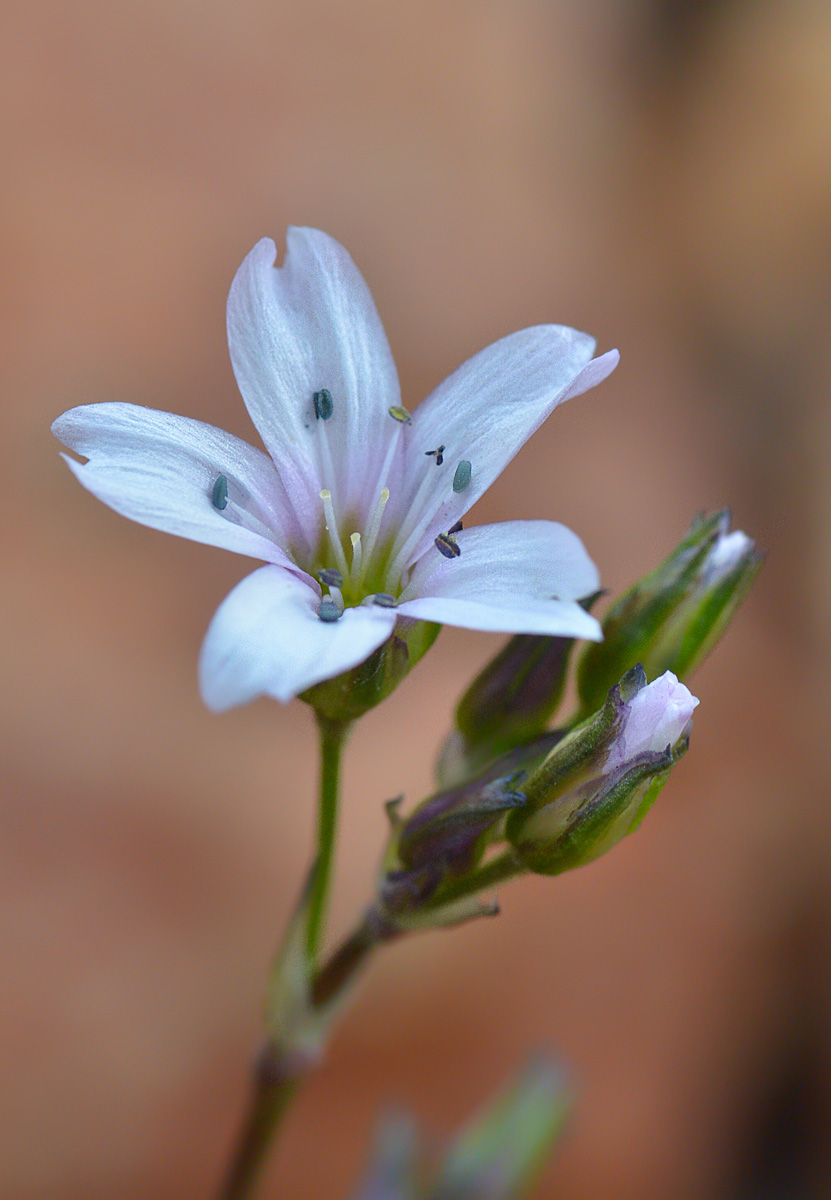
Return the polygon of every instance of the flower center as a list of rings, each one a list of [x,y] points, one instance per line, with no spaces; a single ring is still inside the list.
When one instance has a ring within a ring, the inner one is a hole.
[[[423,533],[435,499],[433,468],[425,470],[397,528],[383,527],[390,494],[389,480],[402,432],[413,424],[410,413],[400,405],[388,409],[394,425],[371,494],[377,498],[371,511],[354,512],[346,506],[337,510],[337,488],[346,482],[337,476],[329,440],[329,423],[335,412],[335,402],[328,388],[313,392],[314,442],[320,479],[329,483],[320,490],[321,524],[316,545],[311,545],[299,521],[295,537],[278,536],[267,512],[258,512],[258,505],[241,483],[229,474],[218,474],[209,493],[213,506],[225,519],[255,532],[292,554],[295,562],[318,580],[325,590],[317,613],[324,622],[336,621],[347,608],[370,600],[384,607],[394,607],[406,583],[409,561]],[[436,550],[447,559],[457,558],[462,551],[453,535],[462,527],[460,522],[434,539]],[[452,493],[461,493],[471,484],[471,462],[460,460],[452,477]],[[423,452],[440,469],[445,462],[445,444]]]
[[[332,561],[337,565],[335,570],[325,566],[316,572],[321,584],[338,589],[337,601],[348,606],[360,603],[369,596],[380,594],[388,597],[388,603],[394,603],[394,595],[401,591],[401,578],[396,579],[382,568],[388,547],[379,538],[386,507],[390,498],[390,491],[386,484],[380,490],[377,501],[362,531],[356,530],[349,534],[348,541],[344,539],[331,490],[325,487],[320,493],[325,533],[321,538],[317,556],[319,563]]]

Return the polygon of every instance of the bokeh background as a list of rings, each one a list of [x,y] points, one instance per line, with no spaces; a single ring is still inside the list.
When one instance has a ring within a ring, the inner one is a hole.
[[[120,398],[188,414],[253,437],[226,358],[223,300],[237,264],[256,239],[295,223],[321,226],[347,245],[375,293],[411,407],[466,356],[516,327],[552,320],[587,329],[622,352],[621,367],[603,387],[557,412],[480,504],[478,518],[560,518],[581,533],[611,589],[623,588],[670,548],[696,510],[725,505],[770,554],[755,594],[700,675],[693,748],[642,831],[601,862],[557,880],[526,880],[503,890],[500,920],[397,945],[376,962],[322,1069],[300,1098],[263,1195],[294,1200],[346,1196],[361,1168],[375,1115],[386,1102],[408,1104],[437,1139],[455,1126],[537,1046],[549,1047],[568,1063],[580,1098],[568,1135],[539,1187],[540,1197],[747,1200],[831,1195],[831,933],[829,757],[831,138],[831,11],[825,3],[423,0],[419,3],[40,0],[6,10],[1,47],[3,354],[2,763],[2,1183],[3,1200],[82,1200],[209,1197],[229,1150],[247,1088],[267,961],[310,854],[314,740],[310,711],[263,701],[217,719],[201,707],[194,672],[199,643],[214,608],[250,563],[129,524],[83,493],[60,461],[48,423],[72,404]],[[364,720],[349,749],[335,933],[361,909],[383,837],[382,800],[423,795],[457,695],[501,639],[450,630],[389,702]]]

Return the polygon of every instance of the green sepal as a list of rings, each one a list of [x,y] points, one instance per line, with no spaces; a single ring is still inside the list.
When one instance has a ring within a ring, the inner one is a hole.
[[[688,678],[706,657],[721,638],[734,615],[750,591],[764,562],[764,555],[752,549],[733,569],[701,598],[687,621],[680,620],[676,644],[673,645],[673,631],[671,627],[666,634],[667,648],[662,650],[663,658],[672,658],[672,669],[680,679]],[[656,666],[655,673],[660,673]]]
[[[764,560],[749,539],[729,571],[720,578],[710,565],[716,561],[722,539],[729,538],[730,511],[723,510],[708,517],[698,517],[685,537],[660,565],[644,577],[612,606],[603,620],[604,642],[587,646],[578,663],[577,678],[582,714],[592,712],[622,669],[633,661],[641,661],[651,680],[670,670],[683,680],[689,677],[725,632],[727,626],[751,588]]]
[[[351,721],[363,715],[383,701],[409,673],[434,642],[441,628],[440,624],[399,618],[391,637],[362,663],[334,678],[315,685],[301,694],[300,698],[312,706],[318,714],[332,721]]]
[[[582,713],[592,712],[597,709],[608,689],[634,661],[639,661],[646,666],[650,647],[671,617],[693,589],[715,542],[723,534],[730,514],[724,509],[708,518],[698,517],[681,542],[661,564],[645,576],[611,606],[603,619],[603,642],[587,644],[578,663],[577,681]],[[654,678],[672,665],[657,669],[651,661],[648,669],[649,677]]]
[[[536,874],[556,875],[592,861],[604,854],[637,826],[656,799],[674,761],[672,751],[643,753],[628,769],[612,772],[609,776],[585,782],[580,787],[566,792],[532,814],[516,813],[506,823],[506,835],[524,866]]]
[[[587,772],[596,772],[595,764],[601,754],[618,734],[626,704],[646,685],[646,675],[639,664],[625,673],[619,682],[610,688],[601,709],[572,730],[555,747],[524,785],[527,815],[549,803],[552,796],[577,785]]]

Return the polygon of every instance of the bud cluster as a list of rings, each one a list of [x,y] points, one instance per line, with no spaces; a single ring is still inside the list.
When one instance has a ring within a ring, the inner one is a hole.
[[[669,557],[610,607],[603,621],[605,642],[587,646],[576,668],[581,711],[554,730],[547,726],[565,694],[573,639],[522,635],[512,638],[476,678],[457,706],[454,728],[443,749],[438,768],[439,789],[403,818],[398,800],[388,805],[392,831],[378,890],[376,912],[387,928],[400,930],[456,921],[495,910],[476,901],[477,894],[501,879],[525,871],[552,876],[596,859],[638,826],[688,746],[693,712],[699,702],[677,676],[690,673],[717,641],[759,571],[761,557],[744,533],[730,531],[726,512],[699,519]]]

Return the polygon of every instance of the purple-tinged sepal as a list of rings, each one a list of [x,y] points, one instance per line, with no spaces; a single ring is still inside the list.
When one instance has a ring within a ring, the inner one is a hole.
[[[443,896],[453,894],[455,884],[473,874],[490,846],[504,841],[506,816],[525,805],[524,781],[529,771],[535,771],[561,735],[553,732],[502,757],[476,779],[451,788],[440,790],[420,803],[407,817],[400,814],[401,797],[386,804],[391,831],[378,884],[376,910],[382,922],[392,929],[403,930],[451,924],[476,916],[496,914],[495,906],[467,895],[462,902],[444,904]]]

